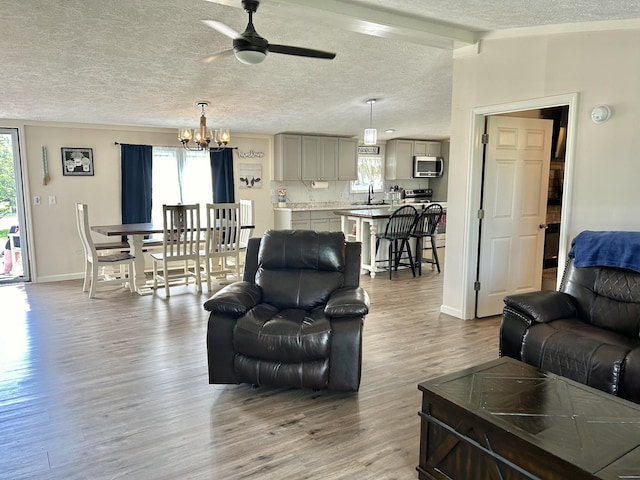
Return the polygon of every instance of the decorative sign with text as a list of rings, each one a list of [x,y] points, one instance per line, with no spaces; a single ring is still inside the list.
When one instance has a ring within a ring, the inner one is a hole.
[[[264,153],[262,152],[256,152],[252,150],[245,152],[238,150],[238,154],[239,158],[260,158],[264,157]]]
[[[380,148],[379,146],[358,146],[357,149],[357,153],[360,154],[379,154]]]

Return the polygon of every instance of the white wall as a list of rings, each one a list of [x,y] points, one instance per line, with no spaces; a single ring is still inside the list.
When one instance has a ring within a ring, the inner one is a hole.
[[[27,210],[27,222],[31,240],[30,251],[32,280],[36,282],[63,280],[83,276],[83,253],[76,229],[74,207],[76,201],[89,204],[91,224],[112,224],[121,222],[121,206],[120,147],[113,142],[137,144],[162,145],[178,145],[176,129],[160,129],[61,124],[26,124],[16,121],[1,121],[1,125],[20,129]],[[269,186],[271,179],[272,137],[235,135],[232,131],[232,146],[237,146],[238,150],[234,155],[234,172],[236,179],[236,199],[247,198],[254,200],[256,225],[255,235],[259,235],[273,224],[269,196]],[[93,149],[95,176],[77,177],[62,175],[61,147],[89,147]],[[239,189],[238,168],[240,163],[262,164],[263,185],[261,189]],[[47,146],[50,180],[46,187],[42,181],[42,146]],[[252,151],[264,154],[250,158],[240,158],[239,152]],[[41,205],[33,205],[33,198],[37,194],[43,199]],[[48,196],[56,196],[56,205],[49,205]],[[95,240],[108,241],[96,233]]]
[[[472,287],[475,278],[468,274],[470,253],[478,248],[472,240],[478,227],[472,211],[478,189],[472,174],[471,155],[474,141],[471,137],[472,109],[559,95],[578,93],[575,145],[572,197],[568,199],[568,220],[567,231],[569,240],[583,230],[640,230],[640,217],[637,213],[640,202],[640,191],[637,180],[640,176],[640,137],[638,130],[640,111],[640,57],[630,54],[630,46],[640,44],[640,29],[619,31],[589,32],[488,40],[482,41],[478,54],[454,59],[451,145],[448,196],[447,243],[442,311],[463,318],[473,318]],[[592,107],[605,102],[613,108],[613,116],[606,124],[596,125],[589,120]]]

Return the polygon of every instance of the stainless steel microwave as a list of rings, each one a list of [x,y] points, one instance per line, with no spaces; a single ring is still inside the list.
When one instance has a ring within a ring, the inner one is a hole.
[[[427,178],[440,177],[443,173],[444,161],[442,157],[414,156],[414,167],[413,178]]]

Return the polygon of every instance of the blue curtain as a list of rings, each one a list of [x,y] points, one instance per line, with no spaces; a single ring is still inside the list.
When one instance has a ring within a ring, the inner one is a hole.
[[[234,186],[233,163],[233,149],[228,148],[218,152],[211,151],[210,156],[212,177],[213,193],[213,199],[214,203],[235,203]]]
[[[121,144],[121,167],[122,189],[121,202],[122,224],[151,222],[152,198],[152,146],[144,145]]]

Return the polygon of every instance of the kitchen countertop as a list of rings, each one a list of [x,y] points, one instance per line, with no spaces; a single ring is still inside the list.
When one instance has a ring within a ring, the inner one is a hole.
[[[274,206],[274,210],[289,211],[324,211],[347,210],[384,210],[388,212],[390,204],[375,204],[371,205],[361,204],[356,204],[345,202],[321,202],[295,203],[287,202],[287,207],[279,207],[277,203]],[[428,203],[440,203],[446,210],[446,202],[427,202],[423,203],[409,203],[417,208]],[[405,205],[401,203],[399,206]]]

